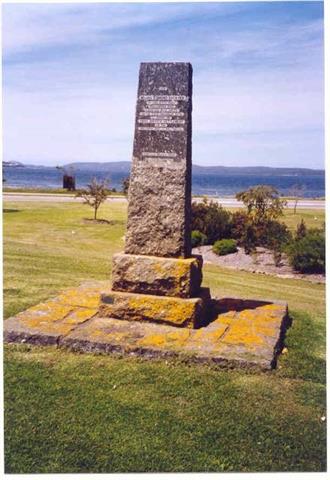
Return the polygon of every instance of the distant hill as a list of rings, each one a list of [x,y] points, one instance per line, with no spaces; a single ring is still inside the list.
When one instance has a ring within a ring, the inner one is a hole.
[[[93,171],[104,172],[118,173],[130,175],[129,174],[131,166],[131,162],[127,161],[122,161],[120,162],[77,162],[64,165],[66,169],[72,168],[76,171],[93,172]]]
[[[280,176],[295,175],[299,176],[318,175],[324,175],[324,170],[320,170],[304,168],[284,168],[262,167],[236,167],[214,166],[207,166],[193,165],[193,174],[202,175],[251,175],[263,175],[268,176],[273,175]],[[65,168],[72,168],[76,171],[92,172],[96,170],[99,172],[105,172],[115,174],[129,175],[131,164],[131,162],[125,161],[120,162],[77,162],[64,165]]]
[[[24,166],[21,162],[15,161],[3,161],[3,166],[6,167],[24,167]]]

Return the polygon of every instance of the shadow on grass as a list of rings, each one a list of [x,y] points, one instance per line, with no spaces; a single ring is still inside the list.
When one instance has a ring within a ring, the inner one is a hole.
[[[14,209],[4,208],[3,211],[3,213],[17,213],[21,211],[22,210]]]
[[[88,224],[98,224],[115,225],[123,225],[125,222],[121,220],[112,220],[100,219],[84,218],[83,221],[83,223]]]
[[[326,378],[326,362],[322,355],[322,346],[325,341],[325,328],[316,322],[307,314],[295,312],[291,312],[292,322],[292,326],[287,331],[284,343],[288,350],[288,354],[281,356],[279,361],[281,368],[278,375],[292,378],[297,378],[325,384]]]

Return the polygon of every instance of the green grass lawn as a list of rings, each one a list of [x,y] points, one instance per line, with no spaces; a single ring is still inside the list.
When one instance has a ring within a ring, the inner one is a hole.
[[[41,194],[59,194],[70,195],[74,198],[76,193],[79,189],[75,191],[70,191],[66,189],[61,188],[33,187],[30,188],[26,187],[4,187],[2,192],[9,193],[18,193]],[[122,197],[125,195],[121,191],[115,192],[110,191],[109,194],[112,197]]]
[[[230,270],[207,265],[204,269],[204,284],[211,287],[213,296],[235,296],[287,300],[294,321],[285,341],[289,352],[281,356],[277,370],[260,374],[237,370],[232,371],[199,365],[190,366],[178,361],[145,360],[101,355],[76,354],[50,347],[36,347],[25,345],[9,345],[5,347],[5,466],[8,473],[114,472],[207,471],[324,471],[326,467],[325,438],[327,424],[320,419],[325,413],[325,311],[324,286],[303,280],[285,279]],[[120,202],[101,206],[100,217],[110,220],[111,224],[91,224],[83,221],[93,213],[89,207],[76,203],[39,204],[35,202],[5,202],[4,225],[4,285],[5,317],[12,315],[69,287],[90,279],[109,279],[112,253],[122,250],[126,218],[125,204]],[[306,210],[286,218],[292,225],[302,214],[311,227],[322,214]]]

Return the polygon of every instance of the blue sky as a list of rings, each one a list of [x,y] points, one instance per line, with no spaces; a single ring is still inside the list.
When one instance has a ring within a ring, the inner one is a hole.
[[[3,139],[4,159],[36,164],[55,165],[76,161],[118,161],[131,159],[134,130],[134,119],[139,63],[149,61],[190,61],[193,67],[193,163],[202,165],[303,167],[324,168],[323,4],[318,2],[244,2],[240,3],[110,4],[3,4]]]

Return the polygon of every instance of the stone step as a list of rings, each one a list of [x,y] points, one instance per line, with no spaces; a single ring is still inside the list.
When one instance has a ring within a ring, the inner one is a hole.
[[[119,253],[113,256],[112,269],[112,290],[153,295],[175,297],[187,298],[198,296],[202,280],[202,256],[197,256],[185,259],[181,259]]]
[[[192,328],[198,328],[204,325],[208,322],[208,312],[210,301],[210,291],[206,288],[201,288],[199,297],[189,298],[170,297],[113,291],[101,295],[101,302],[99,310],[99,316],[108,317],[132,321],[163,323],[179,327]]]

